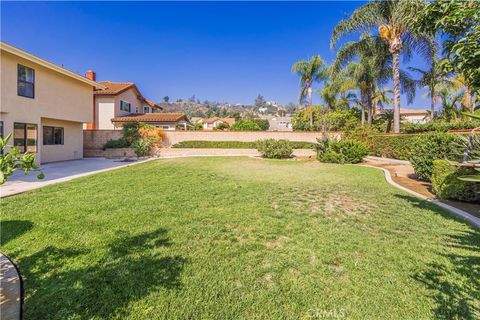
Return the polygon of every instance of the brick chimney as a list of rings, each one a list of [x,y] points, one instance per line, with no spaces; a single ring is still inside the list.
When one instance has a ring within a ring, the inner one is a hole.
[[[96,81],[96,73],[92,70],[88,70],[85,75],[85,77],[93,81]]]

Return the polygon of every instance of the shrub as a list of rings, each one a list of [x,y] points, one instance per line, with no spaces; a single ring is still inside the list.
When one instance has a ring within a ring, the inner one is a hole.
[[[369,154],[374,156],[390,158],[402,160],[408,160],[411,158],[412,154],[413,141],[416,139],[417,135],[374,135],[365,140],[368,145],[369,149]]]
[[[355,113],[351,110],[347,111],[343,110],[339,110],[329,111],[325,106],[314,106],[296,112],[292,119],[292,125],[294,130],[307,131],[330,131],[349,130],[358,125],[359,121]],[[310,113],[313,113],[313,126],[310,126]]]
[[[453,134],[441,133],[432,133],[430,134],[425,134],[419,135],[413,140],[410,161],[418,178],[423,180],[430,181],[432,173],[434,160],[440,160],[444,159],[457,160],[462,151],[458,146],[457,142],[458,136]]]
[[[252,120],[260,127],[262,131],[265,131],[269,129],[270,125],[268,120],[266,119],[265,119],[256,118]]]
[[[135,154],[139,157],[146,156],[150,154],[152,147],[151,143],[150,142],[147,138],[139,138],[135,140],[134,140],[131,146],[134,150]]]
[[[149,155],[151,151],[154,147],[159,147],[163,139],[163,131],[160,129],[150,125],[143,123],[139,122],[125,123],[122,130],[123,138],[114,142],[106,142],[105,149],[108,143],[118,146],[131,146],[134,150],[137,156],[145,156]],[[124,142],[118,142],[122,140]]]
[[[132,122],[130,123],[126,123],[123,125],[122,132],[123,139],[129,144],[131,144],[134,140],[139,138],[139,130],[142,129],[150,128],[154,128],[153,126],[140,122]]]
[[[480,121],[476,120],[475,121],[471,120],[463,119],[465,120],[447,121],[441,120],[437,120],[424,123],[416,123],[418,124],[408,123],[402,124],[401,128],[402,132],[407,133],[437,132],[446,132],[450,130],[471,129],[478,127],[480,127]]]
[[[114,140],[110,140],[106,142],[103,148],[104,150],[110,148],[114,149],[117,148],[126,148],[130,147],[130,146],[125,139],[121,138],[122,139]]]
[[[229,125],[226,123],[222,122],[218,124],[214,129],[215,130],[221,131],[225,130],[229,128]]]
[[[261,131],[261,127],[256,123],[253,120],[243,119],[237,122],[230,127],[230,130],[235,131]]]
[[[256,149],[258,141],[256,142],[232,141],[182,141],[172,146],[172,148],[220,148],[243,149]],[[305,142],[301,142],[291,141],[292,149],[312,149],[315,143]]]
[[[291,143],[287,140],[282,140],[268,139],[266,140],[262,140],[257,143],[257,148],[258,150],[264,158],[277,159],[288,158],[292,157],[293,149]]]
[[[464,167],[457,167],[450,164],[445,160],[435,160],[433,163],[431,179],[433,192],[440,198],[480,203],[480,184],[473,182],[467,182],[457,179],[461,176],[475,174],[475,170]]]
[[[366,143],[361,141],[351,140],[341,140],[339,141],[327,139],[319,139],[316,147],[317,153],[317,159],[322,162],[348,164],[358,163],[362,161],[364,157],[368,154],[368,147]]]

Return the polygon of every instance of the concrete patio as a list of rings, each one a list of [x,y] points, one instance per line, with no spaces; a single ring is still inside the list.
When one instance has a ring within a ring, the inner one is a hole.
[[[127,162],[117,159],[93,158],[87,158],[85,159],[51,163],[42,165],[41,168],[45,175],[45,179],[39,181],[36,177],[37,175],[34,171],[25,176],[22,171],[17,171],[10,177],[8,182],[0,187],[0,198],[6,197],[46,186],[47,185],[53,184],[92,174],[124,167],[144,162],[149,160]]]

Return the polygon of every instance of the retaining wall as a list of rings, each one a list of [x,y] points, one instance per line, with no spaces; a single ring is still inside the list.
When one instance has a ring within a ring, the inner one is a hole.
[[[278,131],[164,131],[164,139],[163,146],[168,147],[182,141],[233,141],[252,142],[267,139],[282,139],[301,142],[316,142],[317,138],[321,137],[325,133],[319,132],[310,132],[292,131],[288,132]],[[121,138],[122,134],[121,130],[84,130],[84,150],[93,149],[102,149],[105,143],[110,140],[115,140]],[[340,133],[328,133],[330,136],[337,137]]]

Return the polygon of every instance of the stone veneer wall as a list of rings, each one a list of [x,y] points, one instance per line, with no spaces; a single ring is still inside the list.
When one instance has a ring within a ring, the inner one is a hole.
[[[316,139],[322,136],[323,132],[279,131],[164,131],[164,146],[168,147],[182,141],[237,141],[250,142],[267,139],[283,139],[292,141],[309,142],[316,142]],[[108,140],[115,140],[121,138],[122,134],[121,130],[84,130],[84,150],[93,149],[101,149]],[[332,136],[337,137],[340,133],[328,133]]]

